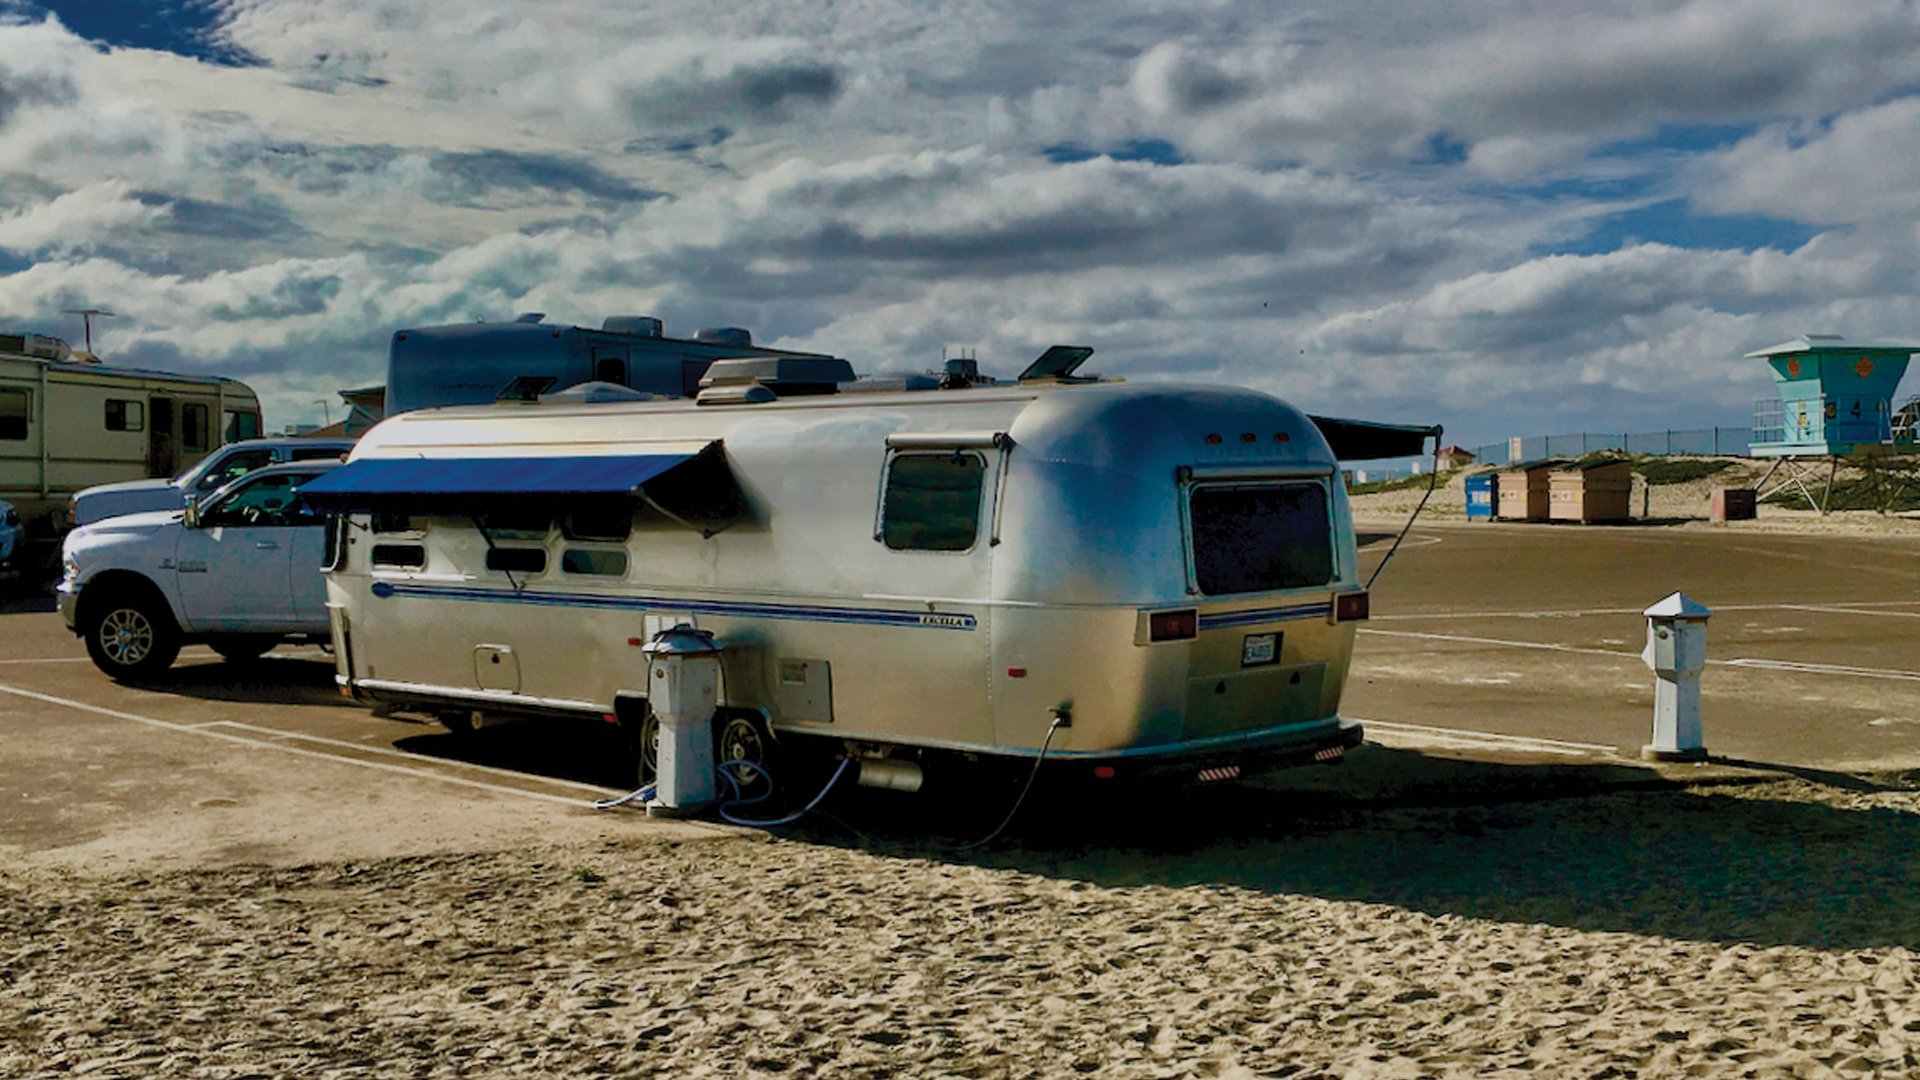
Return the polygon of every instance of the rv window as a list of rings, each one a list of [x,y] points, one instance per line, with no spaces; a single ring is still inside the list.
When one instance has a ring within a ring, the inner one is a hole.
[[[985,461],[979,454],[957,452],[898,454],[890,461],[882,503],[882,539],[893,550],[966,551],[974,545],[978,532]]]
[[[28,438],[28,423],[30,399],[26,390],[0,390],[0,440],[19,441]]]
[[[396,511],[383,510],[372,512],[370,522],[371,528],[375,533],[392,534],[419,533],[425,531],[427,519]]]
[[[628,565],[628,557],[624,550],[569,549],[563,553],[562,571],[571,574],[606,576],[624,576]]]
[[[228,410],[225,415],[225,431],[222,443],[228,443],[260,436],[260,418],[258,412],[249,412]]]
[[[424,568],[426,564],[426,551],[424,546],[415,544],[374,544],[370,556],[370,562],[374,569],[402,569],[407,570]]]
[[[576,509],[569,513],[563,521],[563,533],[568,539],[617,543],[623,543],[631,533],[634,513],[630,500],[616,506],[589,510]]]
[[[552,519],[546,511],[531,511],[508,509],[486,513],[479,519],[478,525],[494,538],[543,540],[547,537]]]
[[[1327,490],[1319,483],[1207,487],[1193,490],[1189,498],[1195,572],[1201,593],[1215,595],[1326,585],[1334,577]]]
[[[189,450],[205,451],[208,447],[208,409],[206,405],[189,403],[182,407],[182,437],[185,447]]]
[[[543,548],[493,547],[488,550],[485,562],[486,568],[491,571],[534,574],[543,572],[547,565],[547,553]]]
[[[144,404],[140,401],[116,399],[110,399],[105,402],[105,426],[107,431],[128,432],[138,432],[144,430]]]

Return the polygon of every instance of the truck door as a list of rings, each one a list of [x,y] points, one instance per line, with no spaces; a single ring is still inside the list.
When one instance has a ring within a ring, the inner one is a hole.
[[[149,424],[148,475],[152,477],[171,478],[179,471],[178,448],[175,430],[175,411],[173,398],[153,395],[149,400],[148,414]]]
[[[195,632],[285,631],[294,618],[291,569],[300,532],[320,533],[318,526],[299,526],[293,504],[294,475],[270,472],[237,482],[223,499],[202,511],[199,528],[183,529],[174,559],[183,618]],[[309,561],[310,567],[319,566],[317,543]]]

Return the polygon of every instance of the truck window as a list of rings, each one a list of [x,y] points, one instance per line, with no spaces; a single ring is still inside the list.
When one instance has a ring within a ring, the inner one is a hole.
[[[986,465],[983,457],[972,452],[896,454],[889,464],[882,502],[881,535],[887,547],[894,550],[965,551],[973,547],[977,538]]]
[[[107,431],[124,432],[138,432],[144,430],[144,403],[136,400],[108,399],[105,403],[105,427]]]
[[[28,424],[30,399],[26,390],[0,390],[0,440],[15,441],[25,440],[28,436]]]
[[[260,477],[253,482],[237,488],[227,497],[203,515],[202,520],[206,527],[225,526],[232,527],[261,526],[274,527],[320,525],[324,519],[296,498],[295,492],[309,477],[296,474],[277,474]]]
[[[200,492],[211,492],[255,470],[274,463],[272,450],[266,449],[250,449],[233,452],[208,469],[193,486]]]
[[[1317,482],[1258,485],[1213,486],[1193,489],[1188,498],[1196,580],[1202,594],[1217,595],[1325,585],[1333,579],[1332,541],[1326,488]]]

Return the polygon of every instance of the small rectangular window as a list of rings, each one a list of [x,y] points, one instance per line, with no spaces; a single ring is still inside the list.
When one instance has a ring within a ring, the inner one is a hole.
[[[634,516],[631,505],[624,502],[616,507],[589,509],[576,509],[569,513],[563,521],[563,535],[569,539],[613,543],[623,543],[630,535]]]
[[[22,441],[28,437],[31,398],[26,390],[0,390],[0,440],[11,441]]]
[[[622,550],[588,549],[569,549],[563,553],[562,571],[571,574],[619,577],[625,574],[628,564],[628,554]]]
[[[181,415],[183,445],[190,451],[203,451],[208,449],[209,425],[209,408],[203,404],[189,403],[183,406]]]
[[[507,547],[493,547],[488,550],[485,565],[489,571],[534,574],[543,572],[547,565],[547,551],[541,548]]]
[[[144,430],[144,403],[135,400],[109,399],[105,402],[105,426],[107,431],[124,432],[138,432]]]
[[[984,457],[971,452],[900,454],[891,459],[882,500],[882,538],[888,548],[898,550],[963,551],[972,548],[977,540],[986,467]]]
[[[547,537],[553,518],[544,511],[529,511],[508,509],[485,514],[478,523],[490,535],[495,538],[543,540]]]
[[[370,556],[371,565],[377,569],[420,569],[426,566],[426,551],[423,545],[411,544],[374,544]]]
[[[371,528],[375,533],[396,534],[423,532],[426,527],[427,519],[396,511],[384,510],[371,513]]]
[[[1193,490],[1188,498],[1197,584],[1204,595],[1218,595],[1326,585],[1333,577],[1332,537],[1326,488],[1316,482],[1283,484],[1205,487]]]

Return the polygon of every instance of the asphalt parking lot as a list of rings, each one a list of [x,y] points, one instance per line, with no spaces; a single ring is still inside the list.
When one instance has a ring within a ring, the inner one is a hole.
[[[1417,527],[1376,586],[1372,619],[1362,631],[1343,712],[1364,721],[1380,750],[1361,749],[1346,770],[1312,770],[1298,782],[1323,787],[1365,772],[1364,755],[1375,753],[1378,774],[1466,760],[1572,764],[1614,777],[1639,774],[1638,749],[1649,739],[1653,678],[1641,662],[1646,607],[1677,589],[1714,609],[1702,695],[1706,744],[1718,761],[1781,768],[1885,773],[1920,768],[1920,537],[1787,534],[1690,528],[1440,524]],[[336,694],[330,658],[318,649],[281,649],[255,664],[228,664],[204,648],[187,649],[169,681],[147,689],[117,685],[99,674],[46,601],[26,598],[0,607],[0,851],[94,865],[122,860],[286,862],[615,837],[635,826],[709,836],[714,827],[592,811],[591,801],[624,792],[629,780],[612,731],[600,725],[489,728],[463,740],[428,722],[374,715]],[[1362,560],[1370,567],[1387,545],[1374,541]]]
[[[1713,609],[1708,636],[1708,667],[1701,679],[1703,731],[1707,749],[1718,758],[1808,768],[1887,771],[1920,767],[1920,537],[1770,532],[1690,527],[1459,523],[1416,527],[1375,585],[1372,620],[1362,631],[1343,712],[1373,723],[1372,734],[1390,740],[1395,725],[1490,733],[1532,742],[1542,751],[1635,754],[1650,738],[1653,677],[1638,656],[1647,641],[1644,609],[1677,590]],[[1374,543],[1362,565],[1373,566],[1386,544]]]

